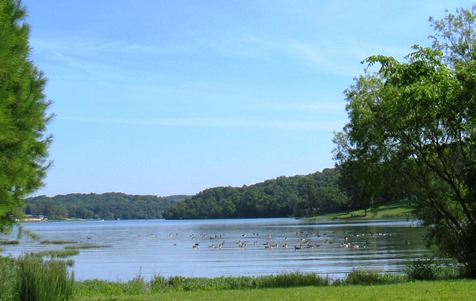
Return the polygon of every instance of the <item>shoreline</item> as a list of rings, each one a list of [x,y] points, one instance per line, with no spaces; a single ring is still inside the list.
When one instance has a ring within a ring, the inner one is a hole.
[[[306,220],[376,220],[390,219],[401,220],[408,220],[415,219],[415,217],[412,213],[412,209],[407,206],[401,205],[386,205],[378,207],[376,210],[369,209],[365,210],[363,209],[351,211],[324,214],[308,217],[276,217],[279,218],[290,218]],[[16,220],[21,223],[38,222],[87,221],[100,221],[98,222],[110,221],[129,220],[127,221],[138,220],[164,220],[169,221],[184,220],[182,219],[166,219],[162,218],[152,219],[87,219],[73,218],[51,219],[45,216],[33,216],[23,219]],[[250,218],[225,218],[217,220],[235,220],[248,219]],[[198,218],[194,219],[184,219],[187,220],[216,220],[218,219],[206,218]],[[273,219],[268,217],[258,217],[255,219]]]

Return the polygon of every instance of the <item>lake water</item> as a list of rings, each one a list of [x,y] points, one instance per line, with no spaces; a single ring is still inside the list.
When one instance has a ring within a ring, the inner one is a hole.
[[[75,264],[73,268],[76,280],[99,279],[118,281],[127,281],[139,275],[149,280],[153,275],[198,277],[235,276],[255,276],[293,272],[310,272],[340,278],[354,269],[364,269],[391,272],[397,272],[409,262],[425,254],[423,238],[425,229],[418,226],[416,222],[406,221],[312,221],[287,218],[274,219],[187,220],[179,221],[157,220],[113,221],[93,221],[25,223],[23,228],[33,231],[43,240],[71,240],[84,244],[107,245],[111,247],[80,250],[80,254],[73,257]],[[64,248],[64,245],[45,245],[28,238],[22,238],[20,244],[1,246],[4,255],[18,256],[26,252]],[[13,233],[9,238],[14,239]]]

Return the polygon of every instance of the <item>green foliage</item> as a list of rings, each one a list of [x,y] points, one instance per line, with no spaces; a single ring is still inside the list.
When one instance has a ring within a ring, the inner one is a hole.
[[[19,239],[25,236],[26,236],[36,241],[40,241],[40,236],[32,231],[30,230],[25,229],[22,224],[18,224],[16,228],[17,228],[18,232],[17,233],[17,239]]]
[[[90,219],[153,219],[162,218],[162,214],[165,209],[179,201],[190,197],[182,195],[175,196],[160,197],[149,195],[129,195],[121,193],[92,194],[76,194],[58,195],[54,197],[39,196],[26,199],[26,214],[36,215],[34,216],[42,215],[52,219],[65,219],[69,218]]]
[[[427,258],[423,258],[415,261],[408,265],[404,270],[404,272],[408,278],[408,279],[412,281],[417,280],[436,280],[455,279],[462,278],[466,276],[466,271],[460,265],[443,263],[437,260]]]
[[[73,300],[74,294],[74,277],[68,272],[67,267],[64,262],[56,261],[44,261],[35,257],[29,256],[24,256],[17,261],[18,266],[15,292],[17,299],[12,300],[31,301],[64,301]]]
[[[436,33],[430,36],[433,41],[433,48],[438,50],[445,54],[445,58],[448,63],[455,66],[461,62],[470,62],[476,60],[476,48],[475,50],[476,32],[474,31],[474,27],[476,12],[476,6],[474,6],[470,9],[457,9],[455,14],[449,14],[441,20],[430,18],[431,23]]]
[[[9,301],[14,300],[15,274],[15,270],[14,263],[13,259],[9,258],[0,257],[0,301]]]
[[[408,275],[409,279],[416,280],[434,280],[435,278],[435,274],[434,269],[431,264],[433,264],[431,260],[419,259],[414,262],[405,269],[405,273]]]
[[[42,182],[50,163],[45,161],[48,154],[47,150],[52,138],[44,135],[47,123],[52,118],[46,112],[50,104],[43,92],[46,80],[42,72],[37,69],[29,58],[30,52],[29,41],[29,27],[24,21],[26,11],[19,0],[0,0],[0,138],[0,232],[11,227],[17,217],[22,215],[23,198],[42,186]]]
[[[346,92],[348,103],[346,107],[350,121],[334,139],[337,144],[335,155],[341,169],[341,184],[355,202],[372,206],[395,200],[405,200],[414,210],[417,217],[430,226],[429,244],[434,245],[440,256],[454,258],[464,265],[470,274],[476,275],[476,76],[475,46],[476,6],[471,10],[460,9],[457,16],[451,15],[440,21],[432,21],[437,32],[433,48],[414,47],[414,52],[408,55],[405,62],[399,62],[393,58],[377,55],[364,60],[371,66],[378,63],[381,67],[376,73],[367,73],[359,78]]]
[[[232,187],[218,187],[205,190],[187,200],[180,202],[168,208],[164,213],[164,217],[170,219],[230,218],[253,218],[299,216],[311,216],[317,214],[346,210],[348,206],[347,196],[339,189],[337,184],[338,170],[334,169],[326,169],[321,172],[317,172],[306,176],[282,177],[249,186],[244,186],[240,188]]]
[[[337,284],[352,285],[373,285],[392,284],[406,282],[408,278],[404,276],[396,274],[384,273],[379,272],[375,271],[361,270],[352,270],[347,276],[344,280]]]

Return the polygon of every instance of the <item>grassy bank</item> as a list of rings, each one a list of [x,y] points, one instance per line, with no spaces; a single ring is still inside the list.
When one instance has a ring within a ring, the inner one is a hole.
[[[98,280],[91,280],[78,282],[76,288],[78,300],[155,300],[163,298],[169,300],[211,300],[215,298],[222,300],[296,300],[297,296],[310,297],[319,293],[327,300],[328,296],[333,295],[340,296],[350,293],[356,295],[360,293],[367,297],[361,300],[371,300],[376,292],[366,295],[370,287],[390,286],[393,290],[390,295],[399,296],[401,285],[411,286],[420,283],[436,283],[441,296],[445,296],[447,301],[452,295],[452,290],[447,289],[454,286],[450,283],[462,283],[463,288],[462,295],[470,294],[472,287],[476,285],[476,280],[470,280],[466,283],[462,280],[456,280],[462,275],[457,268],[439,267],[417,264],[407,268],[404,274],[379,273],[374,271],[355,270],[349,273],[346,278],[337,280],[310,273],[289,273],[285,274],[255,277],[225,277],[209,278],[175,277],[166,278],[157,276],[149,282],[139,277],[126,283],[111,282]],[[288,299],[283,299],[283,292],[287,292]],[[423,281],[419,279],[432,279],[433,281]],[[427,297],[425,294],[419,297]],[[429,295],[430,299],[435,295]]]
[[[473,296],[476,280],[455,280],[463,275],[462,270],[456,266],[436,266],[430,261],[422,261],[407,268],[403,274],[388,274],[371,271],[356,270],[349,273],[346,278],[337,280],[311,273],[292,273],[255,277],[230,277],[200,278],[176,276],[167,278],[159,275],[148,281],[139,276],[129,282],[114,282],[99,280],[75,281],[73,275],[69,272],[65,263],[61,261],[45,260],[30,255],[18,259],[0,258],[0,301],[13,300],[57,301],[146,300],[291,300],[312,299],[337,300],[350,298],[354,300],[470,300]],[[431,279],[434,281],[422,281],[418,279]]]
[[[116,300],[133,301],[172,300],[331,300],[351,300],[355,301],[362,300],[468,300],[474,300],[474,289],[476,286],[476,280],[449,280],[447,281],[424,281],[403,283],[384,285],[360,285],[313,287],[279,288],[244,290],[201,291],[185,292],[173,292],[151,295],[140,295],[96,297],[82,297],[77,300],[84,301]]]
[[[339,219],[356,219],[360,220],[381,219],[412,219],[413,217],[412,213],[410,208],[400,205],[384,205],[386,206],[381,206],[374,210],[368,209],[366,213],[364,209],[346,212],[334,213],[315,216],[310,218],[314,220]]]

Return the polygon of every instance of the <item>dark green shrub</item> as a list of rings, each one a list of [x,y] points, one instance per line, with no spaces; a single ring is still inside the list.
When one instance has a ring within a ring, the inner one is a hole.
[[[343,280],[338,284],[359,285],[368,285],[385,284],[389,284],[405,282],[408,279],[404,276],[395,274],[385,273],[381,273],[376,271],[362,270],[352,270],[347,276],[347,277]]]
[[[429,259],[419,259],[410,264],[406,269],[405,267],[404,271],[410,280],[431,280],[435,279],[435,268],[433,265],[433,260]]]
[[[466,278],[467,276],[465,267],[461,265],[454,262],[449,262],[444,260],[422,259],[418,259],[406,267],[404,271],[410,280],[446,280],[453,279]]]

